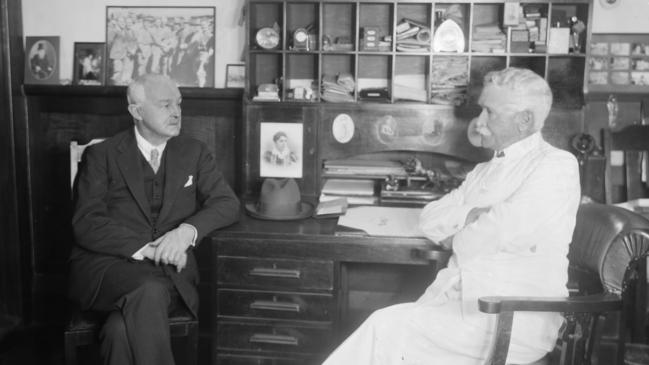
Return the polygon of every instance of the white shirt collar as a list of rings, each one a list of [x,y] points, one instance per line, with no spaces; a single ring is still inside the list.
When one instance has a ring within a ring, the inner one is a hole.
[[[502,150],[505,156],[497,159],[505,159],[509,160],[513,158],[517,158],[523,155],[537,146],[542,140],[541,132],[539,131],[521,140],[516,142]],[[496,152],[494,152],[494,157],[496,157]]]
[[[157,146],[153,145],[149,142],[141,135],[136,127],[134,127],[137,146],[147,161],[151,160],[150,159],[152,149],[157,149],[161,158],[163,153],[166,146],[167,141]]]

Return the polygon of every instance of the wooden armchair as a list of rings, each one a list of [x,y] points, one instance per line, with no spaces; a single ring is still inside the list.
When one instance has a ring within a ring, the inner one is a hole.
[[[563,298],[505,297],[485,297],[478,299],[481,312],[498,314],[496,333],[488,365],[506,365],[514,311],[539,311],[564,313],[566,322],[559,336],[556,350],[547,358],[545,363],[560,364],[590,364],[593,353],[600,346],[609,345],[614,353],[614,360],[605,361],[600,359],[600,364],[623,364],[625,342],[644,342],[646,335],[646,259],[649,252],[649,221],[637,214],[618,207],[600,204],[583,204],[579,210],[569,254],[569,286],[572,296]],[[614,324],[616,335],[606,344],[605,338],[600,341],[603,319]]]

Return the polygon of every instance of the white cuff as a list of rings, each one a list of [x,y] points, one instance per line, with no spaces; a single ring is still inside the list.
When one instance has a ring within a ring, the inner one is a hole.
[[[144,260],[143,250],[145,249],[147,245],[144,245],[143,247],[134,253],[131,257],[134,259],[139,261]]]
[[[193,247],[195,247],[197,236],[197,230],[193,225],[186,223],[181,223],[179,227],[182,226],[186,226],[192,229],[193,233],[192,241],[191,241],[190,245]]]

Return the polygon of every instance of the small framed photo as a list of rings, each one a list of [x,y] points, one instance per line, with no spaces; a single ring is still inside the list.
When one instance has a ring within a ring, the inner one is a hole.
[[[636,85],[645,86],[649,86],[649,72],[631,72],[631,84]]]
[[[609,51],[609,44],[606,42],[594,42],[592,43],[591,44],[591,55],[595,55],[602,56],[608,55]]]
[[[25,39],[25,84],[59,84],[59,46],[60,38],[57,36],[27,36]]]
[[[215,19],[216,7],[182,6],[106,6],[106,85],[126,85],[135,78],[146,73],[164,74],[170,76],[179,86],[190,87],[214,87]]]
[[[628,56],[630,53],[630,43],[617,42],[615,43],[611,43],[610,46],[610,53],[613,55],[624,56]]]
[[[629,75],[629,72],[611,72],[610,77],[611,83],[614,85],[630,85],[631,83]]]
[[[627,70],[630,68],[631,62],[630,64],[631,59],[627,57],[613,57],[610,59],[610,63],[611,69],[616,70]]]
[[[302,165],[303,153],[303,125],[300,123],[275,123],[265,122],[260,124],[260,177],[274,177],[301,178],[303,173]]]
[[[78,85],[104,85],[105,63],[105,43],[93,42],[74,42],[74,55],[73,80],[73,84]]]
[[[226,79],[225,88],[245,88],[245,65],[239,64],[228,64],[226,67]]]
[[[589,75],[588,80],[589,84],[598,85],[606,85],[608,82],[608,72],[590,72]]]

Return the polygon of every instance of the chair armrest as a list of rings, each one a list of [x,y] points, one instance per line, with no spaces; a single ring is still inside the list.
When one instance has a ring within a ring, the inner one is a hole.
[[[524,311],[547,312],[604,312],[621,310],[622,306],[621,298],[615,294],[606,293],[602,294],[584,296],[568,297],[532,297],[498,296],[482,297],[478,299],[480,312],[488,313],[494,313]]]

